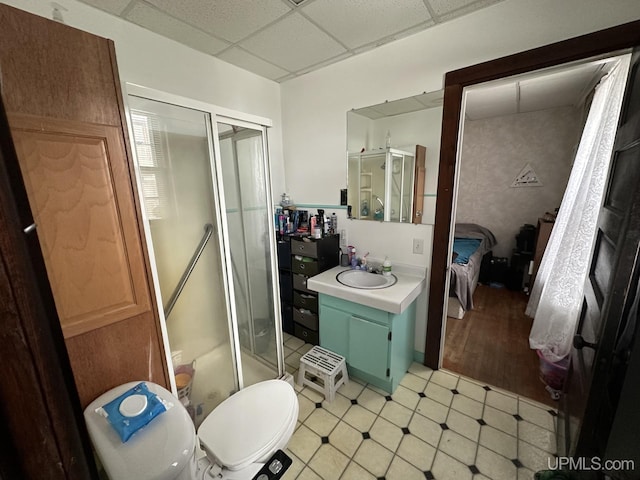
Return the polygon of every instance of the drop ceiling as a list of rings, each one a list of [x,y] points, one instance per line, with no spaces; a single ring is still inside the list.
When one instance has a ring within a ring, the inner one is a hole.
[[[167,37],[267,78],[281,82],[323,67],[499,2],[504,0],[85,0],[81,1]]]

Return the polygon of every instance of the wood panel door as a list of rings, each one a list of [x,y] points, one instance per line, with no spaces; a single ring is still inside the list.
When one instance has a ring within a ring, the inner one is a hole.
[[[72,337],[142,313],[150,308],[149,295],[146,286],[146,278],[125,153],[118,127],[20,115],[13,115],[10,119],[12,133],[31,207],[39,233],[48,274],[65,337]]]
[[[37,230],[77,389],[83,407],[106,390],[128,381],[147,380],[168,387],[169,377],[144,234],[124,116],[124,112],[113,42],[5,5],[0,5],[0,68],[2,78],[2,94]]]
[[[640,238],[640,111],[640,49],[636,49],[633,56],[619,127],[616,136],[605,195],[598,221],[594,251],[585,287],[583,305],[571,355],[571,371],[565,390],[566,416],[562,417],[568,448],[562,452],[582,456],[602,456],[605,451],[620,392],[621,385],[612,380],[619,376],[619,369],[626,366],[624,360],[616,357],[617,343],[624,329],[627,314],[635,298],[634,279],[637,275]]]

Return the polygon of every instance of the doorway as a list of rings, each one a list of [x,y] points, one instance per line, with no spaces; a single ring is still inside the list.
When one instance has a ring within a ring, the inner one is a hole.
[[[602,55],[609,55],[620,50],[640,45],[640,22],[636,21],[590,34],[501,58],[447,73],[445,77],[445,92],[441,149],[438,177],[438,187],[429,298],[424,365],[437,370],[441,365],[445,304],[448,294],[446,284],[449,271],[449,240],[452,216],[453,193],[456,177],[457,155],[463,91],[465,87],[540,69]]]
[[[468,224],[487,230],[492,240],[466,263],[453,259],[451,281],[457,287],[451,290],[447,306],[442,366],[455,372],[555,407],[554,394],[539,378],[539,358],[530,348],[528,338],[533,320],[525,314],[531,288],[567,184],[595,89],[601,80],[617,63],[615,56],[578,62],[467,87],[463,104],[464,119],[461,123],[458,185],[454,201],[453,254],[465,248],[466,237],[484,237],[483,232],[469,231]],[[473,282],[466,287],[469,297],[462,308],[457,297],[468,276]]]

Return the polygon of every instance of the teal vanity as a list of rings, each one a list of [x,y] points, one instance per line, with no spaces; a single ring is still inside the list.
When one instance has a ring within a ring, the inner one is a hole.
[[[319,323],[320,345],[345,357],[350,375],[372,384],[390,393],[394,392],[413,360],[416,305],[416,299],[424,287],[424,269],[415,269],[409,273],[400,271],[393,271],[398,281],[389,287],[371,289],[352,287],[341,284],[335,277],[349,268],[336,267],[309,279],[308,288],[319,292]]]

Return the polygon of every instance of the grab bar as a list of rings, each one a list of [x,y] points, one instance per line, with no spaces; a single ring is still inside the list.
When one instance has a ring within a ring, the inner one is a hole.
[[[205,233],[197,247],[178,283],[171,296],[167,304],[164,308],[165,319],[168,318],[176,303],[186,283],[209,240],[214,230],[213,224],[205,224],[204,228]]]

